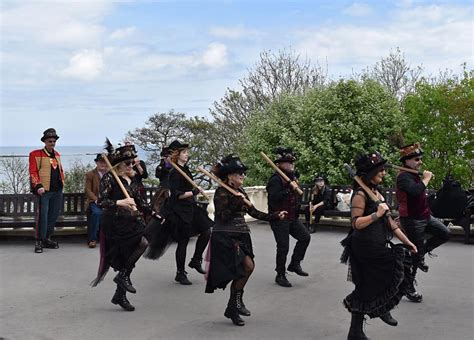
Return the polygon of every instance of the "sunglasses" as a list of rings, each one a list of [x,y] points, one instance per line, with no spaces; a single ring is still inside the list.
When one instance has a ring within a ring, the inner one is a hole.
[[[417,162],[424,160],[423,159],[422,157],[418,157],[413,159]]]
[[[124,163],[127,167],[128,166],[132,165],[132,161],[128,160],[129,161],[124,161]]]

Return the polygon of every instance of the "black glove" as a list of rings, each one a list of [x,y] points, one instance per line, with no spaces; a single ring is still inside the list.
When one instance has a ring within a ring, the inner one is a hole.
[[[199,188],[193,188],[192,190],[192,194],[195,196],[199,194],[200,192]]]

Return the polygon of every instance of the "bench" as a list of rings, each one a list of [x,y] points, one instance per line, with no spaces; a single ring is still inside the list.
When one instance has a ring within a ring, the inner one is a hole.
[[[350,226],[350,211],[341,211],[334,209],[337,205],[337,193],[348,193],[351,191],[345,186],[333,186],[331,189],[331,202],[332,204],[331,209],[324,210],[322,217],[329,218],[344,218],[344,225]],[[474,211],[466,209],[463,216],[457,219],[451,218],[437,218],[440,220],[447,226],[450,224],[462,226],[464,234],[464,241],[466,244],[471,242],[470,238],[473,233],[471,226],[474,221]],[[392,209],[391,213],[394,218],[398,217],[398,203],[396,197],[396,192],[394,188],[381,188],[381,194],[384,196],[387,203]],[[300,185],[303,192],[303,194],[301,202],[300,213],[304,215],[304,213],[308,206],[310,199],[311,192],[313,185]],[[326,223],[322,220],[318,225],[322,225]],[[430,195],[435,191],[429,191]],[[334,220],[330,222],[333,224]]]
[[[0,197],[0,228],[11,228],[15,229],[24,228],[35,228],[35,218],[38,204],[36,196],[32,194],[2,194]],[[82,193],[63,193],[63,204],[61,205],[59,217],[56,223],[56,227],[87,227],[87,212],[85,195]]]

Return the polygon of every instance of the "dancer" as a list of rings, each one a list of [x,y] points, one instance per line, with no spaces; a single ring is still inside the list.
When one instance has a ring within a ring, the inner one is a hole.
[[[134,311],[135,307],[127,299],[126,292],[137,293],[131,282],[130,276],[135,264],[144,252],[148,244],[143,234],[144,224],[141,216],[137,213],[137,209],[143,212],[150,212],[149,208],[141,198],[138,187],[132,184],[133,173],[132,166],[136,154],[133,145],[127,145],[115,149],[107,138],[106,145],[108,153],[106,161],[113,166],[101,179],[98,204],[103,210],[101,221],[100,242],[100,264],[97,278],[91,282],[93,287],[102,281],[110,267],[119,272],[113,280],[117,285],[116,291],[111,301],[113,304],[120,305],[125,311]]]
[[[170,243],[176,240],[177,244],[176,253],[176,259],[177,273],[174,280],[183,285],[191,285],[192,283],[187,277],[187,272],[185,271],[186,249],[190,237],[199,235],[196,243],[194,255],[188,265],[189,267],[194,269],[201,274],[205,274],[202,264],[202,255],[207,245],[210,235],[210,228],[213,223],[209,218],[206,211],[202,208],[198,206],[194,198],[202,191],[195,187],[175,168],[170,170],[169,179],[170,197],[159,213],[165,220],[164,224],[161,227],[153,228],[153,234],[151,244],[145,255],[146,258],[155,259],[161,257]],[[189,157],[188,152],[189,144],[183,144],[176,140],[169,145],[171,156],[171,162],[177,166],[191,181],[193,177],[187,165]]]
[[[352,315],[348,339],[368,339],[363,331],[363,325],[364,315],[374,318],[379,317],[389,325],[395,326],[399,323],[391,316],[390,312],[399,302],[409,285],[411,267],[407,257],[408,252],[402,244],[393,245],[390,241],[393,234],[415,254],[418,249],[403,233],[391,218],[385,217],[390,210],[377,188],[386,174],[384,166],[386,160],[377,152],[359,156],[355,163],[358,175],[362,182],[354,182],[354,191],[351,202],[352,229],[349,236],[341,243],[346,247],[341,261],[345,263],[349,258],[350,266],[349,278],[355,285],[355,290],[344,299],[344,305]]]
[[[278,157],[274,162],[278,167],[291,181],[287,182],[277,171],[272,175],[267,184],[266,189],[268,193],[268,207],[269,213],[284,211],[288,212],[287,216],[282,220],[271,221],[271,226],[277,246],[276,257],[276,269],[277,275],[274,281],[279,285],[285,287],[292,287],[286,276],[286,262],[289,249],[289,237],[290,235],[297,240],[293,253],[291,261],[287,270],[301,276],[308,276],[308,273],[303,270],[300,263],[304,258],[307,248],[310,242],[311,237],[308,231],[298,218],[299,212],[300,199],[295,190],[294,162],[296,161],[296,157],[291,149],[287,148],[277,148],[276,153]]]
[[[286,211],[275,212],[271,214],[264,213],[249,205],[244,203],[245,198],[248,202],[248,197],[243,187],[245,172],[248,168],[243,164],[238,156],[230,155],[224,158],[214,166],[212,172],[216,175],[226,184],[236,191],[236,196],[221,186],[217,188],[214,196],[215,214],[215,225],[211,236],[210,249],[210,263],[206,289],[206,293],[213,293],[216,288],[224,289],[231,281],[230,296],[224,315],[232,320],[235,325],[242,327],[245,323],[239,315],[250,316],[250,312],[246,307],[243,301],[244,288],[254,269],[254,257],[249,227],[246,223],[244,217],[247,213],[254,218],[267,221],[272,221],[286,217]]]
[[[409,238],[414,242],[418,249],[418,254],[414,256],[413,277],[413,281],[406,295],[409,300],[420,303],[422,300],[422,294],[418,293],[414,286],[416,273],[418,268],[427,273],[429,268],[424,259],[425,254],[431,251],[449,240],[449,229],[441,222],[430,214],[431,213],[426,194],[426,188],[433,175],[430,171],[423,171],[422,175],[418,174],[423,163],[423,152],[418,142],[401,148],[400,153],[400,160],[406,168],[413,170],[417,173],[402,170],[397,177],[397,186],[396,193],[399,206],[400,223],[406,231]],[[432,236],[425,242],[426,233]]]

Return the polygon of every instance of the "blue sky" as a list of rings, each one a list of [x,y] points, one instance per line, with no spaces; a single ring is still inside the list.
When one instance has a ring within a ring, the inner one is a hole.
[[[64,145],[102,145],[105,135],[118,143],[130,129],[144,126],[147,117],[157,112],[166,112],[172,109],[192,115],[207,116],[212,103],[220,99],[228,88],[238,89],[238,82],[257,61],[260,51],[290,49],[327,67],[330,78],[346,77],[369,66],[399,47],[412,65],[423,65],[426,76],[447,68],[459,73],[461,63],[466,62],[469,68],[473,68],[473,6],[471,1],[242,1],[110,1],[106,0],[64,1],[1,1],[1,117],[0,146],[41,145],[39,139],[46,128],[54,126],[61,137],[57,147]]]

